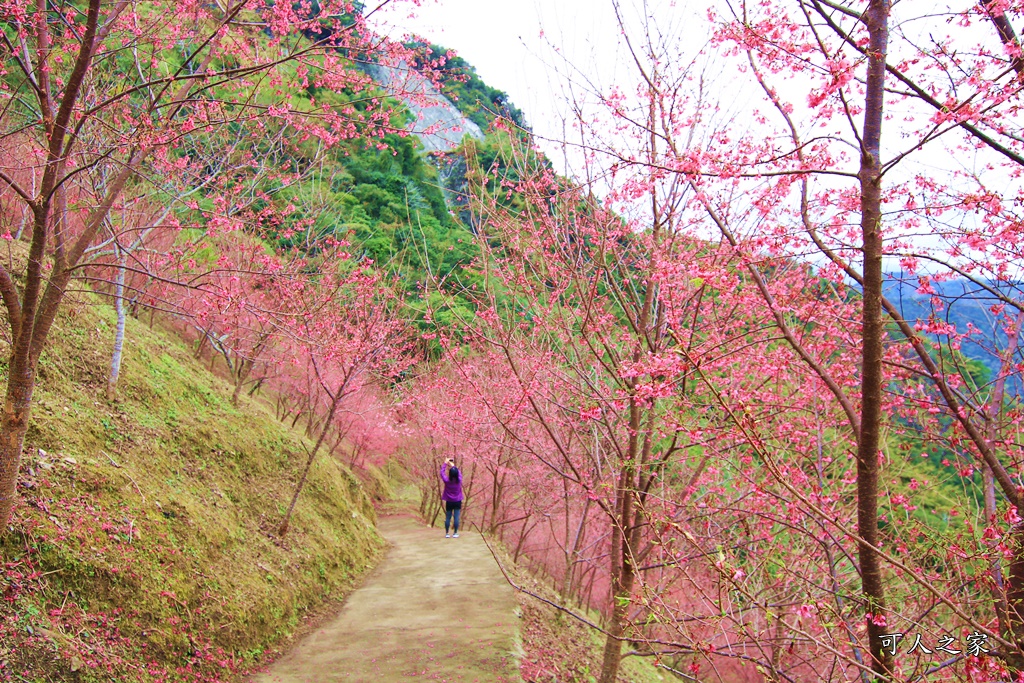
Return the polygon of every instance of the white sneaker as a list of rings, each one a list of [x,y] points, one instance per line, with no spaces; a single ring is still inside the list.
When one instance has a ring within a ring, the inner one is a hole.
[[[456,532],[453,536],[454,538],[458,538],[459,536],[458,532],[457,534]]]
[[[447,534],[446,532],[445,538],[450,538],[450,534]]]

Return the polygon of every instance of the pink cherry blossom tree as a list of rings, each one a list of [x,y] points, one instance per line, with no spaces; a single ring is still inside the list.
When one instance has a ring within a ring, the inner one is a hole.
[[[317,3],[316,7],[249,0],[212,5],[194,2],[148,5],[145,11],[130,3],[92,1],[80,6],[4,2],[0,7],[3,24],[3,123],[4,165],[0,170],[0,195],[5,215],[17,216],[15,234],[28,242],[27,258],[9,260],[0,270],[0,287],[11,335],[5,406],[0,431],[0,527],[6,528],[16,499],[15,488],[24,436],[30,417],[37,362],[68,288],[98,243],[110,240],[111,213],[133,185],[153,180],[158,170],[186,171],[191,163],[181,144],[188,139],[195,150],[229,149],[233,143],[229,131],[243,129],[251,136],[262,130],[271,139],[284,130],[288,140],[324,149],[358,136],[374,136],[392,129],[392,113],[366,74],[350,67],[353,60],[372,59],[388,62],[404,55],[403,47],[375,37],[364,25],[373,8],[358,14],[352,2]],[[220,214],[204,228],[229,228],[234,220],[232,193],[212,198]],[[371,93],[368,97],[312,98],[303,95],[310,86],[332,93]],[[216,176],[222,171],[216,163],[205,170]],[[218,158],[238,160],[230,153]]]
[[[348,433],[349,426],[336,424],[351,407],[346,404],[375,379],[392,380],[410,365],[408,328],[394,310],[399,300],[393,285],[388,285],[370,264],[353,263],[343,254],[323,259],[325,265],[318,278],[308,284],[301,293],[302,307],[288,320],[290,339],[285,351],[291,354],[293,366],[310,380],[306,383],[313,387],[311,397],[316,420],[315,441],[301,472],[279,532],[284,535],[311,466],[332,430]],[[279,390],[288,391],[287,384]]]

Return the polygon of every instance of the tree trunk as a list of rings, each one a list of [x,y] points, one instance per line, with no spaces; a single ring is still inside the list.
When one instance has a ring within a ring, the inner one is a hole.
[[[612,606],[603,655],[599,683],[615,683],[621,659],[621,649],[628,609],[632,595],[634,572],[629,522],[632,517],[634,497],[635,457],[638,453],[638,432],[640,424],[640,409],[635,396],[631,401],[630,435],[628,457],[620,472],[615,510],[616,518],[613,522],[611,552],[611,592]]]
[[[2,420],[0,440],[0,535],[4,534],[13,514],[14,505],[17,499],[17,483],[24,440],[30,416],[31,402],[34,384],[34,369],[25,362],[12,362]]]
[[[106,392],[107,399],[112,402],[115,398],[121,364],[126,320],[126,312],[123,295],[124,291],[125,269],[125,256],[120,253],[118,266],[116,272],[114,300],[117,320],[111,363]]]
[[[864,261],[862,328],[861,426],[858,442],[857,461],[858,551],[872,669],[879,680],[887,678],[892,670],[891,657],[882,647],[881,635],[887,632],[883,577],[880,559],[876,550],[880,545],[878,522],[878,482],[882,393],[883,329],[881,311],[883,238],[882,233],[880,144],[884,102],[885,63],[887,51],[889,0],[871,0],[864,18],[869,34],[869,54],[863,137],[859,175],[861,190],[861,221]]]
[[[330,449],[329,453],[332,457],[335,456],[343,441],[345,437],[345,432],[339,431]]]
[[[338,389],[332,400],[329,413],[327,418],[312,451],[310,452],[284,519],[279,528],[279,535],[283,536],[287,533],[292,515],[300,493],[306,481],[314,459],[326,436],[330,425],[344,392],[344,385]]]
[[[611,563],[612,611],[603,656],[599,683],[615,683],[621,659],[622,641],[635,579],[634,548],[638,538],[639,526],[632,523],[638,490],[637,481],[640,469],[642,414],[641,404],[636,395],[635,380],[625,380],[630,394],[629,407],[630,413],[627,457],[621,468],[617,485],[614,526],[612,530]],[[654,250],[660,239],[662,216],[653,175],[658,152],[657,122],[658,118],[658,95],[653,89],[648,91],[648,114],[649,146],[647,150],[652,176],[652,188],[650,192],[652,227],[651,232],[652,250],[648,255],[642,301],[636,312],[636,335],[632,356],[634,364],[640,361],[645,344],[650,348],[649,328],[656,297],[655,288],[650,276],[654,268]],[[643,451],[647,453],[649,437],[643,438]]]
[[[515,548],[513,556],[513,563],[518,563],[519,558],[524,544],[527,537],[528,531],[533,528],[528,526],[532,515],[528,514],[524,518],[523,527],[520,536],[517,540],[516,548]]]
[[[195,360],[199,360],[209,340],[209,332],[204,329],[202,335],[199,339],[193,356]],[[152,329],[152,317],[151,315],[150,324],[150,329]]]
[[[986,412],[988,419],[986,437],[990,448],[995,449],[998,424],[1002,409],[1006,377],[1011,373],[1024,315],[1024,311],[1018,313],[1014,325],[1008,332],[1007,346],[1002,355],[1000,368]],[[992,592],[1001,635],[1011,640],[1020,641],[1017,635],[1020,631],[1022,604],[1018,602],[1013,605],[1014,618],[1010,618],[1001,560],[997,553],[991,564]],[[994,472],[988,462],[982,462],[985,521],[987,525],[996,525],[996,497]],[[1019,545],[1012,545],[1016,559],[1024,563],[1024,558],[1018,557],[1023,550]],[[1020,597],[1020,586],[1014,595]]]
[[[600,683],[615,683],[621,660],[622,643],[632,594],[634,579],[634,574],[630,559],[626,557],[628,550],[628,543],[621,543],[622,553],[622,568],[619,575],[613,583],[612,592],[612,611],[608,626],[601,667]]]
[[[231,401],[233,408],[238,406],[240,394],[244,384],[247,380],[253,366],[253,362],[245,359],[240,359],[235,377],[235,385]]]
[[[493,472],[492,481],[493,491],[491,505],[491,517],[489,530],[489,534],[493,536],[498,527],[497,526],[498,516],[501,508],[504,486],[504,477],[499,478],[498,473],[501,463],[499,458],[498,465]]]
[[[1011,676],[1024,671],[1024,658],[1021,654],[1021,646],[1024,642],[1024,523],[1017,523],[1009,533],[1009,544],[1012,551],[1012,558],[1009,562],[1006,595],[1007,609],[1005,630],[1007,639],[1015,643],[1018,647],[1017,651],[1008,651],[1003,657],[1011,670]]]
[[[59,106],[55,108],[51,96],[49,68],[46,62],[50,36],[46,3],[40,1],[37,6],[37,36],[40,58],[38,96],[47,136],[47,157],[38,195],[38,202],[34,204],[31,243],[20,302],[4,300],[12,332],[12,343],[4,408],[0,429],[0,533],[4,533],[11,519],[17,495],[17,481],[24,440],[30,416],[36,365],[71,276],[71,268],[78,263],[87,243],[96,232],[131,171],[133,162],[129,163],[114,182],[103,203],[91,212],[83,232],[69,252],[60,231],[53,245],[54,267],[47,279],[44,266],[52,223],[52,195],[63,175],[68,129],[72,113],[91,63],[99,22],[100,0],[90,0],[79,52],[65,84]]]

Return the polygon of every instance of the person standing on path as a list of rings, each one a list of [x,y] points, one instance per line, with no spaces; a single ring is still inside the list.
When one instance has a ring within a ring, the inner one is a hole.
[[[459,538],[459,532],[460,516],[463,498],[462,483],[462,476],[455,464],[454,459],[448,457],[441,466],[440,475],[444,485],[444,489],[441,498],[445,505],[445,524],[446,538],[452,537]],[[454,517],[453,534],[449,534],[449,529]]]

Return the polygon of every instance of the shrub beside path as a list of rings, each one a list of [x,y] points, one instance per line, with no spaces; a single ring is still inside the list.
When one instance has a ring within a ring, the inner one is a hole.
[[[477,531],[466,531],[457,539],[445,539],[442,530],[427,527],[407,515],[380,518],[378,529],[392,546],[386,556],[365,583],[349,596],[338,615],[326,621],[262,673],[251,678],[252,683],[384,683],[414,680],[493,683],[520,683],[515,655],[518,620],[514,595]]]

